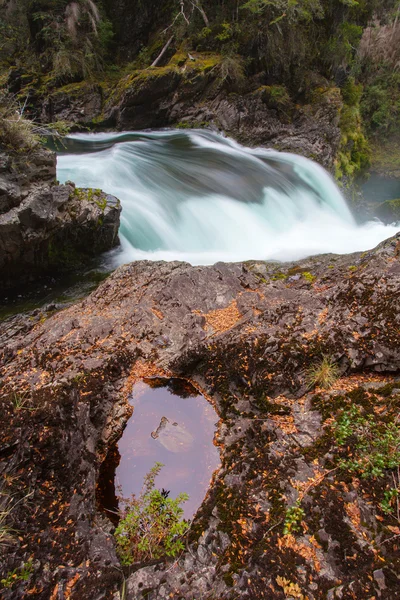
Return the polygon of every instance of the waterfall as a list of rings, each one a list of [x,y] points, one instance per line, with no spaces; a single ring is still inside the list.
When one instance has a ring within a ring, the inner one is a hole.
[[[293,260],[321,253],[347,253],[369,249],[400,230],[400,226],[386,226],[377,220],[357,225],[341,193],[330,175],[318,164],[301,156],[260,148],[250,149],[214,133],[202,130],[171,130],[128,133],[81,134],[69,136],[58,158],[58,179],[62,182],[72,179],[78,186],[99,188],[119,198],[123,207],[120,232],[121,248],[113,257],[117,264],[141,259],[160,260],[183,260],[195,264],[211,264],[218,261],[267,260]]]

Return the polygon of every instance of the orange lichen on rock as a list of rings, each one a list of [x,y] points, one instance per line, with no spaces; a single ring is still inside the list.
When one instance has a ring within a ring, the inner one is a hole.
[[[205,317],[207,325],[213,329],[214,333],[221,333],[230,329],[239,322],[242,316],[238,309],[236,300],[234,300],[225,308],[213,310],[206,314],[201,315]]]
[[[298,541],[293,535],[289,534],[278,538],[278,545],[279,549],[288,548],[292,550],[304,558],[309,562],[312,562],[317,573],[320,571],[321,566],[317,556],[317,550],[314,544],[309,544],[307,539],[306,544],[302,541]]]
[[[159,320],[163,320],[164,319],[164,315],[156,308],[154,306],[151,310],[151,311]]]
[[[270,418],[285,434],[290,434],[297,433],[297,429],[294,423],[294,419],[292,415],[285,416],[275,415],[271,415]]]
[[[71,597],[72,589],[80,577],[79,573],[76,573],[74,577],[66,584],[65,597],[66,600],[67,600]]]
[[[126,380],[124,385],[123,392],[124,397],[128,397],[132,393],[132,389],[135,383],[145,378],[156,377],[171,377],[171,373],[164,370],[152,363],[140,361],[137,361],[134,366]]]

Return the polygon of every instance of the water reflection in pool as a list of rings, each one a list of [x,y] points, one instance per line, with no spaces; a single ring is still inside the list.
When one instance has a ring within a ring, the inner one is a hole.
[[[170,495],[173,499],[181,492],[186,492],[190,499],[183,505],[185,518],[192,518],[201,504],[206,494],[213,472],[219,467],[220,461],[219,451],[213,442],[218,416],[209,402],[192,386],[182,379],[161,379],[157,378],[138,383],[134,387],[131,398],[134,411],[112,456],[116,494],[125,498],[140,492],[145,474],[149,472],[157,461],[165,465],[156,480],[156,488],[170,490]],[[112,508],[112,502],[103,500],[106,508]],[[113,479],[113,473],[108,472],[108,480]]]

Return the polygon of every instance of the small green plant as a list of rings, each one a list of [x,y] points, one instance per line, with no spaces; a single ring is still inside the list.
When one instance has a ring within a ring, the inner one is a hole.
[[[307,372],[307,380],[310,387],[318,386],[325,389],[330,389],[336,382],[339,376],[339,368],[337,364],[335,364],[331,357],[324,355],[320,361],[310,367]]]
[[[380,505],[381,508],[384,513],[389,515],[390,514],[395,515],[398,521],[400,521],[400,505],[399,501],[400,495],[400,484],[396,487],[392,487],[385,491],[383,499]]]
[[[7,573],[5,578],[1,579],[0,583],[3,588],[11,588],[14,584],[18,582],[27,581],[32,573],[33,569],[32,560],[30,559],[19,568],[13,570]]]
[[[217,40],[221,42],[225,42],[231,39],[233,34],[232,27],[230,23],[225,22],[221,24],[221,32],[215,36]]]
[[[358,475],[363,479],[370,478],[382,477],[386,470],[398,468],[400,464],[400,426],[396,423],[378,423],[374,415],[365,415],[359,406],[351,406],[349,410],[344,410],[332,428],[338,446],[347,446],[350,442],[354,447],[353,457],[340,460],[339,465],[342,469]],[[387,496],[386,501],[393,500]]]
[[[21,393],[23,394],[15,393],[14,393],[12,397],[12,402],[14,410],[17,412],[21,410],[34,410],[32,409],[27,406],[30,400],[27,393]]]
[[[284,535],[299,533],[302,531],[301,522],[305,515],[305,511],[300,505],[300,501],[298,500],[295,505],[287,509],[284,522],[284,529],[283,531]]]
[[[163,558],[164,556],[175,557],[184,549],[183,538],[189,527],[189,522],[183,519],[183,510],[180,505],[188,500],[188,495],[184,493],[178,495],[176,499],[168,498],[168,492],[155,489],[155,479],[164,465],[157,462],[144,479],[142,491],[138,497],[133,495],[126,503],[121,513],[121,518],[114,535],[116,542],[118,555],[123,566],[128,566],[134,563]]]

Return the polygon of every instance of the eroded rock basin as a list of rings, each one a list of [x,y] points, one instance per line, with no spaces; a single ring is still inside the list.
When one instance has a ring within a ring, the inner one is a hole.
[[[157,462],[165,465],[156,481],[156,487],[169,491],[171,497],[175,498],[179,493],[184,492],[190,496],[184,507],[184,517],[191,520],[204,499],[213,473],[220,466],[220,457],[218,449],[213,442],[218,417],[212,405],[189,383],[183,379],[175,378],[152,378],[136,383],[130,397],[133,413],[119,441],[111,448],[102,470],[100,484],[100,502],[107,511],[116,511],[118,507],[118,497],[127,498],[140,493],[144,477]]]

